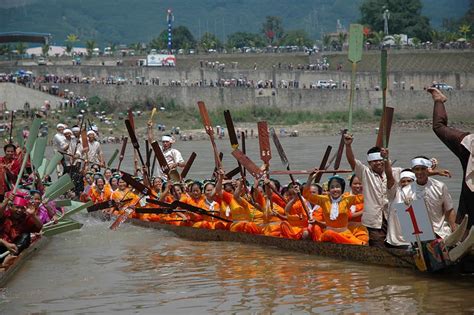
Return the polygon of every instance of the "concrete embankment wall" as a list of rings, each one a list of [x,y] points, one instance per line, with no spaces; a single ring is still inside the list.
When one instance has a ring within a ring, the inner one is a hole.
[[[83,77],[105,78],[109,76],[120,76],[133,81],[138,77],[148,80],[155,78],[160,78],[160,84],[168,84],[171,80],[184,82],[186,79],[190,83],[204,80],[208,83],[217,79],[245,78],[249,80],[272,80],[276,82],[283,80],[290,81],[294,80],[299,81],[300,87],[307,86],[312,82],[332,79],[340,84],[344,81],[350,82],[350,72],[334,71],[319,71],[285,70],[276,68],[272,70],[250,70],[228,69],[222,71],[210,68],[191,68],[187,70],[182,70],[174,68],[117,66],[29,66],[21,68],[32,71],[36,75],[54,74],[59,76],[72,75]],[[414,90],[420,90],[429,85],[434,81],[447,83],[456,89],[469,90],[474,90],[474,73],[470,72],[390,72],[389,76],[390,88],[395,89],[402,89],[402,81],[406,89],[413,85]],[[357,83],[361,89],[371,89],[380,84],[380,74],[376,72],[357,72]],[[19,67],[0,67],[0,72],[15,72]]]
[[[286,110],[309,110],[315,112],[328,112],[348,109],[349,90],[288,89],[280,89],[274,90],[274,96],[271,89],[262,90],[262,96],[257,89],[237,88],[185,87],[130,85],[98,85],[72,84],[70,85],[60,85],[60,89],[68,89],[76,94],[89,97],[98,96],[115,104],[120,108],[125,108],[134,103],[148,101],[155,102],[159,98],[170,100],[174,99],[177,103],[186,106],[195,106],[196,102],[200,100],[204,101],[209,108],[218,108],[222,107],[233,108],[241,106],[252,106],[277,107]],[[433,103],[429,94],[425,91],[396,90],[388,92],[388,105],[396,108],[396,112],[408,117],[421,113],[431,117]],[[449,99],[447,104],[450,117],[458,119],[471,120],[474,115],[474,91],[455,91],[446,93]],[[376,91],[361,90],[355,92],[354,103],[354,110],[361,109],[371,111],[382,106],[382,91]]]

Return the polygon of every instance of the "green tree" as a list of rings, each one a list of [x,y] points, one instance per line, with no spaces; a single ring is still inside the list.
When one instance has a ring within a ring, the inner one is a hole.
[[[96,47],[96,43],[94,39],[93,41],[92,39],[90,40],[86,40],[85,44],[86,46],[87,54],[90,58],[92,56],[94,48]]]
[[[466,40],[468,35],[471,31],[471,29],[470,25],[466,24],[464,24],[459,27],[459,33],[461,33]]]
[[[421,15],[422,4],[420,0],[364,0],[360,6],[361,16],[360,23],[367,25],[374,30],[383,30],[384,28],[383,12],[388,9],[390,13],[389,23],[389,32],[392,34],[406,34],[410,37],[417,37],[423,41],[430,40],[430,33],[431,29],[428,18]]]
[[[172,29],[172,49],[188,49],[196,47],[196,41],[194,37],[188,28],[184,26],[178,26]],[[150,48],[161,50],[163,49],[167,49],[168,37],[168,30],[163,30],[158,37],[154,38],[150,43]]]
[[[267,39],[269,44],[273,44],[273,43],[278,41],[282,38],[284,34],[284,30],[282,25],[282,21],[281,17],[273,16],[267,16],[265,21],[262,26],[262,33],[265,35]]]
[[[300,29],[301,30],[293,30],[289,31],[285,34],[281,40],[281,44],[283,45],[290,46],[294,45],[302,47],[302,46],[311,47],[313,46],[313,41],[305,31]]]
[[[11,52],[11,48],[9,44],[2,44],[4,45],[0,45],[0,55],[9,55]]]
[[[372,45],[377,46],[381,45],[383,41],[384,37],[384,32],[382,31],[378,31],[380,32],[372,32],[371,36],[368,40]]]
[[[208,32],[207,32],[205,33],[204,33],[199,42],[199,47],[203,49],[206,53],[209,49],[221,49],[223,46],[219,39],[218,39],[216,35]]]
[[[48,44],[44,44],[42,47],[42,55],[45,57],[47,57],[50,49],[50,45]]]
[[[342,50],[343,46],[347,39],[348,35],[349,34],[341,32],[339,33],[338,34],[338,39],[337,41],[339,49]]]
[[[397,34],[398,35],[394,35],[394,44],[397,49],[400,49],[402,46],[402,40],[401,36]]]
[[[258,34],[251,33],[245,32],[235,32],[237,33],[230,34],[227,39],[227,45],[229,48],[258,47],[264,47],[265,45],[265,41],[263,37]]]
[[[26,54],[26,50],[28,46],[24,43],[22,42],[18,42],[20,43],[17,43],[15,48],[17,52],[21,57]]]
[[[80,41],[79,40],[78,36],[74,34],[69,34],[66,38],[66,42],[65,40],[66,46],[66,50],[67,54],[71,54],[71,53],[76,42]]]
[[[325,34],[322,39],[323,49],[324,50],[330,50],[331,46],[331,36],[329,34]]]

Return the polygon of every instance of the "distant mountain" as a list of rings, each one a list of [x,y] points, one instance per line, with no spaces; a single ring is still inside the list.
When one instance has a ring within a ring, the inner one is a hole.
[[[94,39],[99,45],[104,46],[110,43],[125,43],[148,42],[166,28],[166,9],[172,8],[175,18],[174,24],[187,26],[197,39],[205,32],[215,33],[220,40],[237,31],[259,32],[266,15],[282,16],[284,29],[305,29],[313,39],[320,39],[322,33],[336,31],[337,19],[345,28],[360,17],[359,6],[362,0],[196,0],[21,0],[0,0],[0,31],[31,31],[52,33],[55,44],[62,44],[68,34],[73,33],[78,35],[83,46],[86,39]],[[458,18],[466,12],[469,0],[422,0],[424,5],[423,14],[429,17],[433,26],[437,27],[441,25],[443,18]]]

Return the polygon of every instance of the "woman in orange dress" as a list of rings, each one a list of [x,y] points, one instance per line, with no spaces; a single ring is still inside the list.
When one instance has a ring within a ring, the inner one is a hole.
[[[97,177],[95,180],[95,185],[94,185],[90,188],[88,196],[94,203],[99,203],[110,200],[110,199],[112,192],[110,186],[111,185],[105,185],[105,181],[103,177]]]
[[[343,244],[364,245],[368,245],[368,232],[365,228],[360,230],[358,236],[354,235],[348,227],[349,214],[351,206],[360,203],[363,199],[362,195],[353,196],[355,195],[343,196],[345,185],[345,180],[338,176],[333,176],[328,180],[329,195],[311,195],[307,185],[302,195],[307,199],[314,204],[319,204],[325,222],[317,221],[313,231],[314,235],[313,239],[325,242],[331,242]],[[307,183],[311,183],[315,175],[316,174],[312,174]]]

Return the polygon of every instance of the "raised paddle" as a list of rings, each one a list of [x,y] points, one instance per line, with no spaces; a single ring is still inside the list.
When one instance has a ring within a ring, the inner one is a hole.
[[[87,132],[84,128],[81,132],[81,142],[83,150],[86,151],[89,149],[89,144],[87,136]]]
[[[218,169],[222,168],[222,164],[219,158],[217,147],[214,140],[214,132],[208,113],[204,102],[200,101],[199,100],[198,105],[198,106],[201,118],[206,132],[209,136],[213,150],[216,168]]]
[[[187,175],[197,155],[195,152],[192,152],[191,155],[187,161],[180,175],[183,180]]]
[[[13,190],[13,194],[15,194],[18,188],[18,186],[23,174],[30,154],[33,148],[33,146],[38,136],[41,120],[37,118],[36,117],[33,121],[28,138],[25,144],[25,147],[26,151],[24,155],[21,167],[19,173],[18,173],[16,182]]]
[[[47,166],[43,177],[51,175],[54,170],[58,164],[63,159],[63,155],[61,153],[57,152],[55,152],[53,156],[50,160]]]
[[[68,191],[69,190],[74,187],[74,185],[69,174],[64,174],[53,183],[49,186],[46,188],[44,193],[43,198],[48,198],[46,199],[52,200]]]
[[[152,123],[153,121],[154,116],[156,113],[157,109],[154,107],[151,112],[150,119],[149,117],[148,123]]]
[[[350,133],[352,133],[352,124],[353,104],[355,85],[355,79],[356,75],[357,63],[361,60],[362,56],[363,44],[363,26],[359,24],[350,24],[349,41],[349,47],[348,60],[352,63],[351,82],[351,87],[349,101],[349,109],[348,128]]]
[[[382,93],[382,103],[383,107],[382,114],[382,143],[383,147],[387,147],[387,123],[385,119],[386,108],[387,98],[386,100],[388,84],[387,81],[387,50],[382,48],[381,53],[381,73],[382,79],[381,77]]]
[[[129,138],[125,137],[124,136],[121,149],[119,157],[119,161],[118,165],[117,170],[120,171],[121,164],[124,158],[125,153],[127,145],[128,139]]]
[[[157,196],[154,195],[151,189],[142,183],[139,183],[141,182],[135,180],[132,175],[122,171],[122,178],[125,182],[131,186],[141,194],[143,195],[147,195],[152,196],[156,198]]]
[[[130,120],[126,119],[128,120],[125,120],[125,123],[130,139],[133,146],[138,155],[142,166],[144,166],[146,165],[141,154],[140,149],[139,143],[136,136],[135,131]]]
[[[231,152],[235,159],[240,162],[241,165],[257,180],[261,179],[264,174],[264,172],[240,150],[237,149]]]
[[[332,146],[328,146],[326,150],[320,165],[319,170],[325,170],[327,166],[327,162],[332,149]],[[323,174],[320,172],[317,173],[314,181],[316,182],[314,183],[319,183],[319,182],[321,179]]]
[[[9,137],[9,143],[11,144],[13,142],[12,135],[14,124],[13,126],[14,116],[14,112],[12,109],[11,114],[11,120],[10,124]]]
[[[274,129],[275,128],[270,128],[270,132],[274,143],[281,160],[282,164],[285,166],[288,171],[290,171],[290,166],[289,161],[283,148]],[[307,216],[307,220],[311,220],[308,207],[300,191],[298,189],[297,194],[298,198]],[[293,174],[288,174],[293,185],[294,186],[296,186],[296,182],[294,178]]]
[[[232,149],[234,150],[239,148],[238,138],[235,129],[231,115],[229,110],[225,110],[224,113],[225,120]],[[242,168],[242,167],[238,161],[238,166],[241,171],[241,177],[243,178],[245,177],[244,172],[245,168]]]
[[[152,149],[163,173],[168,176],[171,170],[158,142],[156,141],[155,141],[151,143],[151,145]]]
[[[375,147],[380,147],[380,148],[385,145],[388,146],[390,137],[394,114],[394,109],[395,108],[386,106],[381,118]]]
[[[230,171],[225,174],[225,178],[230,179],[237,175],[238,174],[242,172],[242,168],[243,167],[239,166]],[[240,163],[239,164],[240,166]]]
[[[150,168],[151,156],[151,152],[150,145],[148,140],[145,140],[145,144],[146,158],[146,165],[148,169]]]
[[[241,134],[241,141],[242,151],[245,155],[246,153],[246,135],[244,131],[242,131]],[[245,179],[246,175],[246,170],[247,169],[243,168],[243,176]]]
[[[134,115],[132,109],[129,109],[128,112],[128,120],[130,121],[131,129],[135,130],[134,117]],[[137,172],[137,165],[138,161],[137,156],[137,151],[134,150],[133,152],[134,156],[134,173],[136,176]]]
[[[107,166],[109,169],[117,157],[119,153],[119,151],[120,150],[116,149],[107,163]]]
[[[339,169],[342,158],[343,153],[344,149],[344,137],[348,130],[347,129],[343,129],[342,131],[341,129],[341,137],[335,161],[334,168],[335,170]],[[335,176],[335,173],[334,174]]]
[[[258,131],[258,135],[260,154],[260,159],[264,162],[266,170],[267,169],[268,171],[269,163],[270,161],[272,156],[271,154],[271,150],[269,136],[268,126],[266,121],[259,121],[257,124]]]

